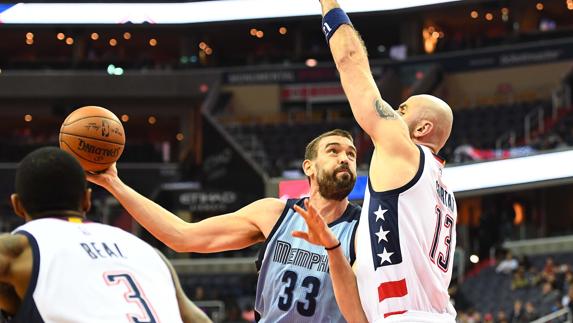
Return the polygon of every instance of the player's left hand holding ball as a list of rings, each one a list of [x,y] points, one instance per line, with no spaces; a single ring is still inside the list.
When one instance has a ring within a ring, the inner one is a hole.
[[[118,174],[115,162],[111,166],[104,171],[100,173],[95,174],[90,172],[86,172],[86,176],[87,180],[102,187],[107,189],[111,186],[114,181],[119,180]]]

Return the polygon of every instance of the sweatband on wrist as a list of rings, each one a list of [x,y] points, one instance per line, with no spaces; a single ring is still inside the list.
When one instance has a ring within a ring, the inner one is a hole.
[[[340,8],[334,8],[327,12],[324,16],[322,20],[322,30],[325,35],[327,43],[329,43],[330,39],[338,28],[342,25],[345,24],[352,26],[352,24],[347,14]]]
[[[335,249],[341,246],[341,242],[339,241],[337,242],[339,243],[332,247],[325,247],[325,250],[330,251]]]

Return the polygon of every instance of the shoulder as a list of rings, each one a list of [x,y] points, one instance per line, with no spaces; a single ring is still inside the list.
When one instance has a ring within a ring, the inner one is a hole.
[[[352,219],[354,220],[358,220],[362,211],[362,207],[359,205],[353,203],[349,203],[349,208],[348,206]]]
[[[283,200],[276,198],[264,198],[251,203],[249,206],[257,208],[261,211],[265,212],[266,213],[276,213],[280,214],[283,211],[287,204],[287,202]]]
[[[10,274],[10,267],[15,259],[21,256],[30,246],[28,239],[25,235],[21,234],[10,234],[6,233],[0,235],[0,279],[6,279]]]
[[[0,235],[0,254],[10,257],[14,257],[19,256],[22,251],[28,246],[29,246],[29,242],[26,236],[22,234],[13,234],[5,233]]]
[[[248,221],[255,224],[266,238],[268,236],[275,225],[279,220],[284,211],[287,206],[287,202],[276,198],[263,198],[248,205],[235,213]]]

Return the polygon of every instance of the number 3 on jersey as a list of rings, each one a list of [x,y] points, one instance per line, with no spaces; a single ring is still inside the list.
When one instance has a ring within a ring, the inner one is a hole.
[[[145,295],[139,287],[136,280],[128,273],[121,272],[109,273],[104,273],[104,278],[107,285],[118,285],[122,282],[127,288],[127,292],[124,293],[124,297],[127,302],[137,304],[143,313],[139,315],[131,314],[127,314],[130,323],[156,323],[158,322],[153,312],[153,308],[149,305],[149,301],[145,297]]]
[[[320,280],[313,276],[306,276],[301,284],[301,286],[310,290],[306,294],[306,302],[297,301],[296,306],[298,313],[304,316],[309,317],[314,315],[316,308],[316,300],[320,287]],[[285,285],[283,294],[279,297],[278,304],[280,310],[287,311],[291,308],[294,296],[293,294],[298,278],[297,273],[289,270],[286,270],[282,278],[282,281]]]
[[[451,248],[451,240],[453,228],[454,221],[451,216],[446,214],[444,221],[443,216],[441,209],[436,205],[436,226],[432,243],[430,251],[429,256],[433,263],[437,265],[443,272],[447,272],[449,263]],[[445,254],[439,251],[436,262],[436,254],[439,248],[438,244],[442,226],[448,229],[448,233],[444,239],[445,249]]]

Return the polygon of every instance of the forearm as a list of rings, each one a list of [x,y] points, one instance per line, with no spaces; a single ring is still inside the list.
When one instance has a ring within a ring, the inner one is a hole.
[[[361,128],[374,138],[378,137],[377,133],[381,116],[380,112],[384,112],[384,117],[388,116],[392,119],[397,118],[397,114],[382,100],[378,89],[371,72],[368,59],[367,51],[361,38],[353,26],[345,23],[336,28],[332,24],[332,18],[323,18],[327,13],[333,9],[338,7],[338,3],[334,0],[322,0],[323,22],[329,23],[328,26],[331,27],[329,43],[330,50],[340,76],[342,86],[350,104],[354,116]]]
[[[264,199],[256,201],[235,212],[217,216],[210,217],[199,222],[193,223],[186,222],[164,208],[140,194],[125,184],[117,177],[113,177],[105,182],[100,184],[105,188],[117,199],[133,218],[158,239],[174,250],[180,252],[189,252],[208,253],[241,249],[266,239],[259,226],[261,222],[268,222],[267,227],[274,225],[273,219],[279,215],[285,203],[279,200],[271,199]]]
[[[190,231],[193,225],[184,221],[158,204],[150,200],[123,183],[118,177],[108,185],[107,189],[120,203],[134,219],[154,236],[171,248],[177,251],[181,250],[183,245],[188,243],[187,239],[191,236]]]
[[[198,307],[192,302],[186,298],[182,301],[185,304],[180,304],[181,315],[184,323],[212,323],[211,319]]]
[[[334,33],[330,39],[329,44],[333,58],[339,70],[352,66],[359,66],[369,71],[370,71],[369,65],[367,59],[367,52],[361,38],[354,28],[350,25],[345,24],[340,26]],[[321,3],[323,17],[331,10],[335,8],[340,8],[336,0],[322,0]]]
[[[323,18],[323,23],[327,24],[331,29],[324,27],[330,37],[329,42],[330,49],[340,77],[342,86],[350,104],[354,117],[362,129],[372,137],[375,142],[395,137],[396,134],[409,136],[406,125],[392,107],[382,99],[380,92],[372,75],[368,59],[367,51],[359,34],[348,21],[340,19],[333,19],[334,15]],[[323,17],[330,11],[338,7],[338,3],[334,0],[321,0]]]
[[[342,251],[342,248],[339,247],[328,252],[330,270],[330,274],[337,303],[345,319],[351,323],[358,323],[367,322],[367,319],[361,304],[355,275],[351,268],[349,263]]]

